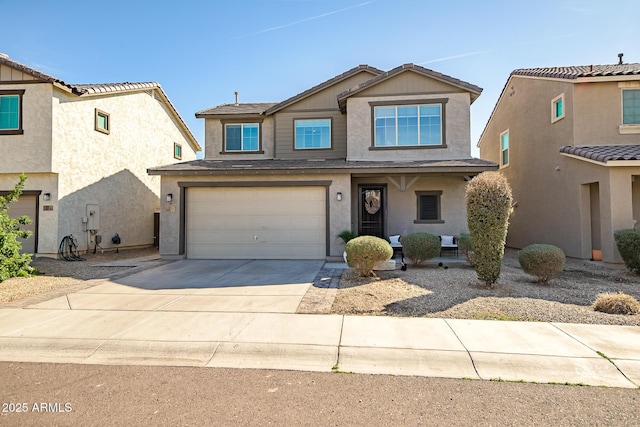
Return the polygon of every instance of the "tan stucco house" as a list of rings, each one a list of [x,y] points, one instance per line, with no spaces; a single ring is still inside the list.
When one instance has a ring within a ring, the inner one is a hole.
[[[244,103],[226,104],[200,111],[195,116],[205,120],[205,159],[151,168],[148,173],[162,178],[161,240],[160,253],[167,257],[209,258],[322,259],[342,256],[344,245],[337,236],[343,230],[382,237],[419,231],[451,235],[467,230],[464,196],[466,182],[479,172],[497,169],[497,164],[470,157],[470,106],[481,93],[481,87],[412,64],[407,64],[385,72],[367,65],[358,66],[279,103]]]
[[[481,158],[499,163],[500,169],[512,186],[515,206],[510,222],[507,245],[518,249],[534,243],[556,244],[569,256],[584,259],[601,256],[605,262],[622,262],[613,237],[615,230],[637,227],[640,219],[640,64],[623,64],[621,60],[619,64],[521,69],[512,72],[478,143]]]
[[[121,239],[120,248],[154,244],[158,237],[154,229],[154,217],[159,211],[160,178],[146,174],[147,168],[195,158],[200,146],[160,86],[156,82],[105,84],[71,84],[12,60],[7,55],[0,55],[0,195],[13,188],[23,172],[27,177],[25,189],[17,204],[11,206],[10,216],[26,214],[31,218],[33,235],[23,243],[23,250],[41,256],[56,256],[62,238],[73,234],[80,250],[95,249],[100,239],[100,248],[112,247],[112,237],[117,233]]]

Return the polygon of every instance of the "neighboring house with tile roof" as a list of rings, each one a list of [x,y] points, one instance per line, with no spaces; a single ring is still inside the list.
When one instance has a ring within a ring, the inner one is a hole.
[[[0,55],[0,195],[14,188],[22,172],[27,176],[25,190],[17,203],[11,206],[10,215],[27,214],[32,220],[30,227],[33,235],[23,243],[23,250],[39,256],[55,256],[64,237],[72,234],[76,238],[80,251],[112,247],[112,237],[117,233],[121,238],[120,248],[152,245],[159,239],[153,218],[158,219],[160,206],[160,178],[147,175],[146,168],[175,162],[193,160],[201,147],[159,84],[154,82],[98,84],[71,84],[12,60],[7,55]]]
[[[162,178],[161,240],[160,251],[164,257],[215,258],[329,259],[341,256],[345,246],[337,235],[344,230],[383,237],[420,231],[450,235],[467,231],[464,195],[467,181],[476,174],[498,168],[495,163],[472,158],[470,154],[470,105],[482,93],[479,87],[413,64],[405,64],[386,73],[369,65],[360,65],[278,103],[241,103],[225,104],[197,112],[195,116],[205,120],[205,159],[151,168],[148,173]]]
[[[506,245],[519,248],[535,243],[547,243],[559,246],[571,257],[590,259],[601,254],[604,262],[622,262],[612,235],[616,230],[640,226],[640,110],[640,63],[620,63],[612,65],[598,65],[521,69],[512,71],[478,143],[481,158],[499,163],[500,169],[512,186],[516,206],[511,220]]]

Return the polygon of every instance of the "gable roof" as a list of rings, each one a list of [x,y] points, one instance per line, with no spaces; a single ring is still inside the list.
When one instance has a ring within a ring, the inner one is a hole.
[[[105,94],[137,91],[156,90],[160,95],[161,100],[168,106],[170,111],[180,124],[189,140],[192,147],[195,151],[201,151],[202,148],[193,134],[175,107],[171,102],[159,83],[155,82],[133,82],[113,83],[91,84],[69,84],[60,79],[10,59],[7,55],[0,54],[0,63],[30,75],[44,82],[50,83],[77,96],[97,96]]]
[[[411,71],[434,79],[465,90],[471,93],[471,103],[482,93],[482,88],[462,80],[410,63],[406,63],[387,72],[380,74],[373,78],[341,93],[337,96],[340,109],[344,111],[346,107],[346,102],[347,98],[366,89],[378,84],[404,72]]]
[[[272,114],[292,104],[310,96],[322,90],[353,76],[361,72],[367,72],[375,76],[381,75],[383,71],[365,64],[359,65],[343,73],[289,98],[269,108],[265,113],[268,114]]]
[[[196,118],[203,118],[215,116],[242,115],[262,115],[268,109],[278,103],[255,103],[223,104],[207,109],[199,111],[195,113]]]
[[[539,68],[517,69],[510,74],[515,75],[535,77],[557,78],[568,79],[575,79],[583,77],[605,77],[629,75],[640,75],[640,63],[630,63],[626,64],[593,65],[583,66],[549,67]]]
[[[590,146],[573,146],[569,145],[560,147],[560,153],[578,157],[605,164],[610,161],[640,161],[640,145],[612,145]]]

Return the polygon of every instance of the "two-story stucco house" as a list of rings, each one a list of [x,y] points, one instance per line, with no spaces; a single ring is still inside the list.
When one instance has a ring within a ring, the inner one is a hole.
[[[32,236],[23,243],[23,250],[39,256],[55,256],[64,237],[73,234],[80,250],[112,247],[112,237],[117,233],[121,239],[120,247],[152,245],[159,235],[153,221],[160,208],[160,179],[146,174],[148,167],[196,158],[200,146],[158,83],[70,84],[0,54],[0,193],[10,191],[18,181],[21,172],[27,175],[25,190],[17,203],[11,206],[10,216],[26,214],[32,219]]]
[[[481,158],[499,163],[501,172],[506,176],[513,190],[515,209],[511,218],[507,241],[508,246],[519,248],[535,243],[546,243],[560,246],[568,256],[584,259],[601,256],[605,262],[622,262],[613,237],[615,230],[637,227],[640,219],[640,64],[625,64],[621,64],[519,69],[512,72],[478,143]]]
[[[497,164],[470,157],[470,106],[482,91],[478,86],[412,64],[407,64],[386,72],[366,65],[358,66],[279,103],[225,104],[198,112],[196,117],[205,119],[205,159],[153,168],[148,173],[162,177],[161,255],[169,257],[209,258],[322,259],[341,256],[344,246],[337,236],[343,230],[382,237],[419,231],[451,235],[466,231],[465,184],[471,177],[483,171],[497,169]]]

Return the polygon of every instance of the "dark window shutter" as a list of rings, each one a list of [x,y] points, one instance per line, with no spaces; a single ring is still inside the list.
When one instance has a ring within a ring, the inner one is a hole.
[[[420,220],[438,220],[438,195],[420,195]]]

